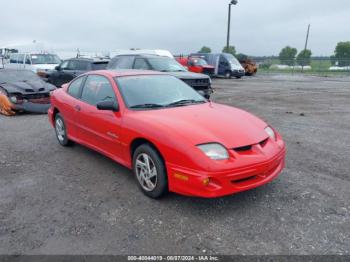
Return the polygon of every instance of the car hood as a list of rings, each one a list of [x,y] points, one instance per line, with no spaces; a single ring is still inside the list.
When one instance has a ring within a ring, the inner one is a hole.
[[[32,66],[34,67],[34,68],[38,70],[46,71],[55,69],[56,66],[58,66],[58,64],[36,64]]]
[[[52,85],[43,81],[39,80],[35,81],[34,79],[34,81],[20,82],[15,82],[11,83],[1,84],[1,87],[5,89],[8,93],[17,93],[24,94],[42,92],[49,92],[55,89],[56,88]]]
[[[153,123],[158,127],[165,127],[163,132],[176,133],[183,139],[194,145],[215,142],[222,144],[227,148],[235,148],[259,143],[268,137],[267,133],[263,129],[268,125],[258,118],[249,113],[239,109],[211,102],[209,103],[155,110],[142,111],[138,111],[133,115],[137,116],[138,121],[145,121],[146,124]]]
[[[167,74],[169,74],[181,79],[208,79],[209,77],[207,75],[198,73],[194,73],[186,71],[182,71],[184,72],[167,72]]]

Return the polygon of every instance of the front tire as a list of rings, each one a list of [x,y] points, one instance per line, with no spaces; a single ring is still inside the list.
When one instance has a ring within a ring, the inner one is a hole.
[[[72,141],[68,139],[66,127],[65,122],[63,118],[60,113],[57,113],[55,117],[55,127],[56,137],[59,143],[63,146],[70,146],[74,143]]]
[[[226,71],[225,76],[226,79],[231,79],[232,75],[230,71]]]
[[[168,190],[168,185],[167,174],[164,162],[157,151],[153,147],[148,144],[143,144],[134,151],[133,157],[133,170],[137,180],[139,186],[142,192],[147,196],[153,198],[158,198],[164,195]]]

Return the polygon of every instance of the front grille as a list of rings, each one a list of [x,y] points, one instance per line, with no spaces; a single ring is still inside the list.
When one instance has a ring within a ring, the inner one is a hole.
[[[238,152],[251,150],[252,146],[253,145],[246,145],[248,146],[244,146],[235,148],[232,149]]]
[[[32,99],[38,99],[49,98],[49,93],[42,93],[38,94],[31,94],[25,95],[24,94],[23,99],[31,100]]]
[[[193,87],[199,87],[201,86],[205,87],[209,86],[209,79],[183,79],[184,82]]]
[[[248,151],[252,149],[253,145],[247,145],[245,146],[244,146],[233,148],[234,151],[239,152],[243,152]],[[267,144],[268,138],[265,139],[258,143],[258,145],[259,143],[261,147],[263,147]]]
[[[259,143],[263,148],[266,144],[268,140],[268,138],[265,139]]]

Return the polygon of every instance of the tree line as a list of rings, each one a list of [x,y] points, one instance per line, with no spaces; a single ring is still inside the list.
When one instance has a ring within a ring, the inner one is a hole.
[[[311,60],[312,52],[310,49],[303,49],[298,53],[297,49],[289,46],[286,46],[280,51],[279,56],[280,64],[285,65],[292,66],[296,64],[303,66],[307,66],[311,64]],[[330,56],[331,61],[332,65],[345,66],[350,66],[350,41],[345,42],[338,42],[334,51],[334,55]],[[247,55],[241,53],[237,54],[234,46],[225,47],[222,50],[222,52],[229,53],[235,56],[240,60],[248,59]],[[198,51],[201,53],[211,53],[211,47],[204,46]]]

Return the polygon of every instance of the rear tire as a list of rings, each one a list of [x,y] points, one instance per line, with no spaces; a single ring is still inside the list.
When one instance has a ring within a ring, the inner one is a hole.
[[[151,198],[158,198],[164,195],[168,190],[168,182],[166,169],[163,160],[159,154],[151,145],[147,144],[141,144],[135,151],[133,155],[133,170],[138,183],[138,185],[142,192],[147,196]]]
[[[70,146],[74,143],[72,141],[68,139],[66,127],[65,122],[63,118],[60,113],[57,113],[55,116],[55,127],[56,137],[59,143],[63,146]]]

